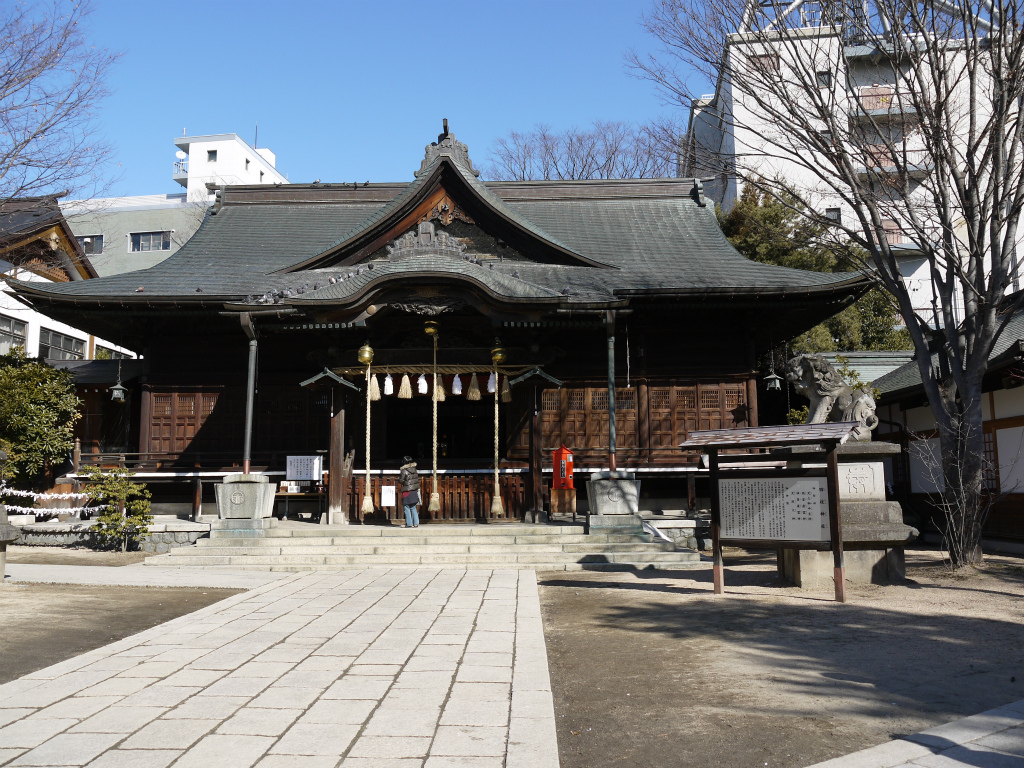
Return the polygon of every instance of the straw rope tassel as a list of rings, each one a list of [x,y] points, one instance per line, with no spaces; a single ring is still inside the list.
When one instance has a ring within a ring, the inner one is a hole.
[[[378,379],[376,374],[373,374],[370,378],[368,386],[368,391],[369,399],[374,402],[380,401],[381,395]]]
[[[479,401],[481,398],[481,394],[477,375],[475,372],[470,374],[470,381],[468,391],[466,397],[467,401]]]
[[[402,378],[398,394],[398,399],[412,399],[412,391],[411,382],[408,374],[406,372]]]
[[[435,515],[440,512],[440,498],[438,490],[437,473],[438,432],[437,421],[438,385],[436,372],[437,350],[438,342],[436,332],[433,336],[433,362],[434,372],[433,377],[432,400],[433,431],[432,440],[432,491],[427,511]]]
[[[500,493],[499,466],[499,395],[498,388],[494,387],[494,491],[490,513],[492,517],[504,517],[504,511]],[[497,378],[497,366],[493,375]]]
[[[508,376],[506,375],[502,380],[500,391],[501,391],[501,401],[505,403],[510,403],[512,400]]]
[[[366,371],[366,380],[368,385],[366,401],[366,409],[365,420],[366,424],[365,445],[365,458],[366,472],[364,484],[364,494],[361,506],[361,513],[364,517],[368,515],[373,515],[374,511],[374,506],[372,498],[370,469],[371,427],[371,394],[369,384],[371,380],[371,369],[368,364]]]

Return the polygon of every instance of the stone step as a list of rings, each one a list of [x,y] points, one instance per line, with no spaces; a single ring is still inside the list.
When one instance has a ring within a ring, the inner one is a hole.
[[[659,541],[616,543],[593,542],[581,544],[532,544],[506,545],[478,544],[442,545],[430,543],[410,546],[402,544],[368,545],[343,544],[337,545],[309,544],[305,546],[277,546],[272,543],[261,543],[246,547],[238,546],[222,547],[211,545],[196,549],[181,547],[172,551],[173,555],[178,557],[192,554],[204,556],[250,556],[333,555],[402,555],[471,553],[476,554],[501,554],[521,552],[538,553],[550,552],[561,553],[577,553],[675,551],[674,544]]]
[[[285,547],[326,546],[442,546],[446,545],[467,546],[480,544],[495,545],[583,544],[642,543],[655,540],[650,535],[624,534],[564,534],[549,534],[541,536],[491,536],[484,538],[473,536],[454,536],[450,535],[367,538],[359,537],[336,536],[331,538],[317,537],[289,538],[267,537],[240,537],[200,539],[196,545],[202,548],[215,547],[243,547],[262,546]]]
[[[467,553],[449,554],[426,553],[401,555],[397,554],[349,555],[340,554],[278,555],[180,555],[172,557],[175,564],[206,565],[312,566],[331,565],[362,565],[366,567],[400,565],[453,565],[491,563],[498,567],[508,563],[535,564],[575,562],[642,563],[673,563],[699,561],[699,554],[688,551],[671,552],[632,552],[564,553],[554,552],[540,553],[518,552],[480,554]],[[151,563],[157,565],[165,561]]]
[[[318,537],[344,536],[349,537],[409,537],[442,535],[479,537],[486,536],[526,536],[560,534],[584,534],[584,525],[563,525],[557,526],[498,523],[496,524],[425,524],[411,530],[400,526],[324,526],[312,525],[297,527],[286,527],[278,526],[266,529],[265,534],[267,538]],[[225,531],[215,531],[219,534]]]
[[[643,570],[668,571],[678,571],[703,570],[711,566],[707,563],[696,560],[674,563],[602,563],[570,562],[526,564],[522,563],[491,564],[487,563],[470,563],[454,566],[450,565],[442,567],[469,570],[487,570],[498,568],[505,570],[571,571],[621,572]],[[200,567],[211,570],[220,570],[293,573],[313,570],[322,571],[335,571],[364,570],[369,567],[406,570],[428,567],[416,564],[398,564],[387,566],[369,566],[362,564],[341,564],[312,566],[304,565],[264,565],[185,563],[176,560],[172,562],[149,562],[165,559],[169,555],[162,555],[146,559],[145,565],[169,568],[185,568]]]

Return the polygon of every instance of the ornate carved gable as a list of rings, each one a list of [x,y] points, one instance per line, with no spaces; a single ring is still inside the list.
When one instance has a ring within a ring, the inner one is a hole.
[[[466,245],[444,232],[437,232],[432,222],[426,221],[420,223],[415,231],[409,231],[386,246],[387,257],[394,259],[416,256],[433,255],[440,255],[460,258],[466,253]]]
[[[467,214],[462,209],[445,191],[442,197],[437,201],[428,213],[423,216],[422,221],[439,221],[442,225],[447,226],[451,224],[453,220],[458,220],[470,224],[475,224],[474,220]]]

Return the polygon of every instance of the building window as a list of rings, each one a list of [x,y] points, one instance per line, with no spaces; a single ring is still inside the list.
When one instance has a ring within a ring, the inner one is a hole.
[[[94,359],[99,360],[131,359],[128,354],[97,344],[95,352]]]
[[[139,252],[169,250],[171,241],[171,232],[167,231],[161,232],[131,233],[131,252]]]
[[[833,225],[840,225],[842,221],[841,216],[841,208],[827,208],[825,211],[825,216]]]
[[[45,359],[80,360],[84,358],[85,342],[47,329],[40,329],[39,357]]]
[[[217,150],[207,150],[207,158],[208,162],[212,163],[217,162]]]
[[[752,72],[762,74],[779,73],[779,56],[774,53],[759,55],[753,55],[749,57],[749,68]]]
[[[6,354],[12,351],[16,347],[21,347],[24,351],[26,343],[26,323],[22,321],[6,316],[0,314],[0,354]]]
[[[822,88],[831,89],[832,85],[832,75],[831,71],[819,71],[815,73],[816,83],[818,88]]]
[[[77,239],[85,254],[98,254],[102,253],[103,247],[103,235],[90,235],[86,236],[79,236]]]

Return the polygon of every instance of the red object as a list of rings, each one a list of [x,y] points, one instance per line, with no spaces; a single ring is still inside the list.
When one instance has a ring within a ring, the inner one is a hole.
[[[553,452],[553,489],[573,489],[573,453],[563,445]]]

